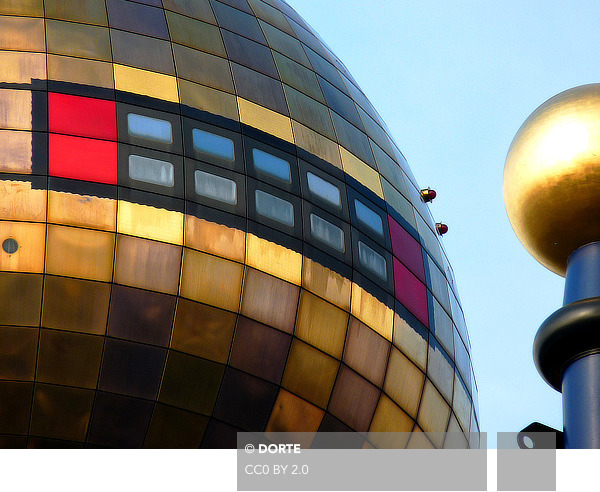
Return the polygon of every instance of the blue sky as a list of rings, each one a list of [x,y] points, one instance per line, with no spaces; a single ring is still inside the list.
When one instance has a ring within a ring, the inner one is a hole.
[[[542,267],[524,250],[510,227],[502,199],[502,174],[507,150],[520,125],[537,106],[557,93],[577,85],[600,82],[600,10],[597,2],[506,1],[288,0],[343,61],[386,122],[421,186],[434,188],[439,195],[432,205],[433,217],[450,225],[443,242],[454,269],[472,343],[472,356],[479,388],[479,401],[482,430],[490,433],[519,430],[534,420],[562,429],[561,395],[546,385],[539,376],[532,361],[532,340],[541,322],[562,305],[564,280]]]

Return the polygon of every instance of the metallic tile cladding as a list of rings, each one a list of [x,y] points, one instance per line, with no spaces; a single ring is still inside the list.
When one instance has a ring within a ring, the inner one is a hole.
[[[137,2],[125,0],[39,1],[0,1],[0,244],[0,447],[234,447],[236,431],[367,431],[462,432],[465,446],[478,446],[477,390],[470,359],[470,344],[452,273],[431,216],[408,165],[379,116],[345,68],[298,15],[280,0],[170,0]],[[436,448],[445,445],[429,433]]]

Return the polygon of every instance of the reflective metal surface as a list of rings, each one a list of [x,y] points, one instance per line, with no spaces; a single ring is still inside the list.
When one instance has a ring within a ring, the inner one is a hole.
[[[510,147],[505,163],[503,190],[506,209],[513,228],[519,239],[534,258],[549,269],[561,276],[565,275],[568,257],[579,247],[600,239],[600,84],[590,84],[567,90],[551,98],[535,110],[520,128]]]

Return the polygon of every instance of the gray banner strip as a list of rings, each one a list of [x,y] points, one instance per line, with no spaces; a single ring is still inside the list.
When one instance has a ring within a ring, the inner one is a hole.
[[[273,439],[265,440],[254,434],[239,434],[237,460],[238,490],[263,491],[370,490],[377,491],[391,490],[438,491],[481,491],[487,489],[487,449],[356,449],[356,442],[350,443],[354,449],[348,449],[348,433],[343,444],[346,449],[333,449],[337,439],[327,440],[328,449],[305,449],[299,443],[297,434],[295,444],[288,438],[284,444],[280,438],[277,444],[273,443]],[[408,442],[397,435],[393,435],[385,442]]]

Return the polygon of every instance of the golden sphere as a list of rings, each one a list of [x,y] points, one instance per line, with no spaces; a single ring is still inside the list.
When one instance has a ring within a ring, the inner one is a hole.
[[[567,260],[576,249],[591,242],[600,240],[600,84],[590,84],[573,88],[556,95],[537,108],[522,125],[513,140],[506,159],[503,181],[504,201],[511,224],[518,238],[533,257],[550,270],[562,276],[566,273]]]

